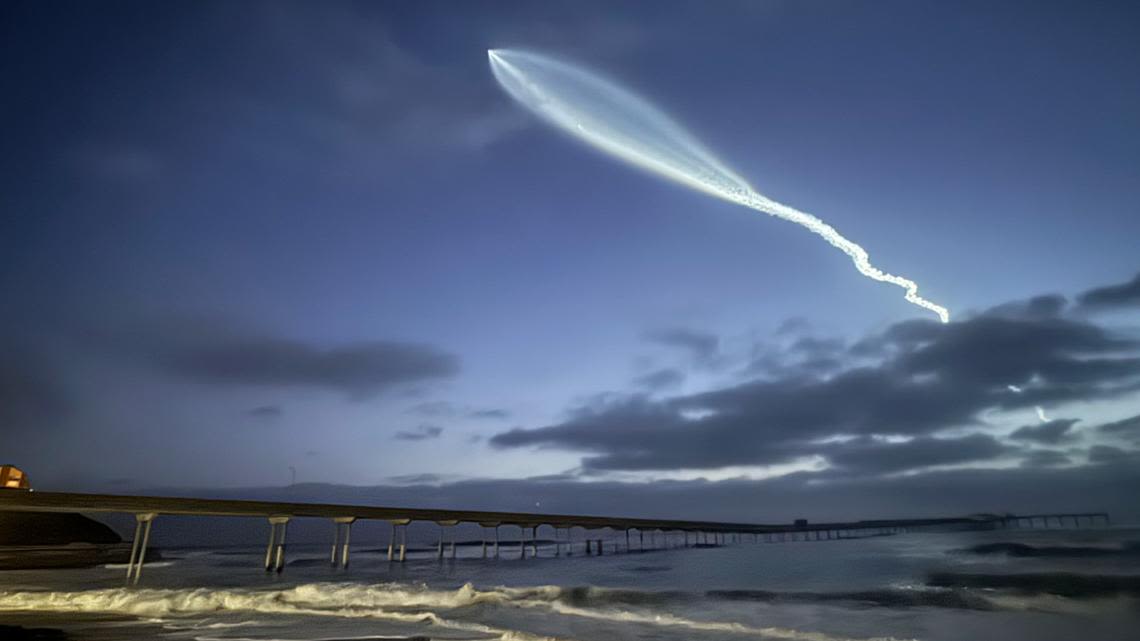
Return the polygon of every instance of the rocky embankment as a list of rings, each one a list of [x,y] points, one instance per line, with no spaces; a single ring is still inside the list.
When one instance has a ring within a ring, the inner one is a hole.
[[[129,560],[130,548],[114,530],[104,524],[78,514],[0,512],[0,570],[9,570],[89,567],[109,563],[125,563]],[[152,551],[147,560],[156,560]]]

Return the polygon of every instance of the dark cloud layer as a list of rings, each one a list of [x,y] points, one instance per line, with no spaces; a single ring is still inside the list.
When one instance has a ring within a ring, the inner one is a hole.
[[[265,405],[261,406],[255,407],[247,411],[248,415],[254,418],[265,420],[273,420],[279,418],[284,415],[284,411],[280,406],[274,405]]]
[[[696,364],[708,364],[714,361],[717,355],[720,341],[716,335],[687,328],[676,327],[646,333],[646,339],[652,342],[684,351]]]
[[[421,425],[412,430],[402,430],[395,433],[394,438],[398,440],[415,441],[434,439],[439,438],[443,432],[443,428],[439,426],[429,425]]]
[[[1105,464],[1126,464],[1140,462],[1140,452],[1107,445],[1095,445],[1088,450],[1088,459],[1090,463]]]
[[[355,398],[370,397],[399,385],[449,377],[459,372],[458,358],[429,345],[383,340],[363,341],[328,347],[214,321],[177,320],[154,323],[130,332],[116,331],[111,333],[109,343],[114,350],[132,355],[171,375],[204,384],[322,388],[345,393]]]
[[[673,368],[662,368],[637,377],[633,382],[638,386],[653,391],[666,389],[678,386],[685,380],[685,373]]]
[[[1077,297],[1078,302],[1082,307],[1092,310],[1117,308],[1121,307],[1140,306],[1140,274],[1137,274],[1134,278],[1127,282],[1120,284],[1090,289]]]
[[[405,412],[429,418],[440,419],[448,419],[462,417],[477,419],[505,419],[510,417],[511,413],[503,408],[471,408],[445,401],[426,401],[418,404],[410,408]]]
[[[1050,467],[1061,466],[1070,464],[1072,460],[1068,454],[1061,451],[1049,449],[1035,449],[1026,453],[1020,464],[1024,467]]]
[[[827,458],[834,470],[852,474],[887,473],[936,466],[995,460],[1015,455],[1015,448],[982,434],[954,439],[936,437],[941,430],[984,426],[983,415],[988,410],[1028,409],[1036,405],[1118,398],[1140,389],[1140,344],[1087,320],[1065,316],[1063,297],[1043,296],[998,307],[973,317],[947,324],[924,320],[903,321],[849,348],[856,364],[823,376],[802,368],[786,368],[775,374],[707,392],[657,401],[638,395],[614,396],[578,412],[562,423],[534,429],[512,429],[490,439],[498,447],[544,446],[583,452],[586,471],[617,470],[715,469],[730,466],[787,463],[812,457]],[[1066,437],[1074,421],[1057,421],[1050,425],[1022,428],[1015,438],[1020,441],[1055,443]],[[831,355],[843,349],[839,342],[800,337],[793,352]],[[676,342],[707,350],[715,341],[691,341],[684,332],[672,333]],[[892,442],[868,438],[874,435],[899,437]]]
[[[1103,433],[1107,434],[1125,436],[1136,438],[1140,436],[1140,415],[1136,415],[1128,418],[1100,425],[1096,429]]]
[[[484,419],[507,419],[512,415],[508,410],[499,408],[488,408],[486,409],[479,409],[470,411],[468,414],[471,418]]]
[[[923,436],[901,443],[885,443],[866,438],[833,447],[826,455],[829,461],[841,472],[851,471],[867,474],[886,474],[920,468],[989,461],[998,458],[1014,449],[985,434],[975,434],[959,438],[940,438]]]
[[[1023,426],[1011,433],[1010,437],[1016,440],[1031,441],[1044,444],[1055,444],[1072,437],[1071,429],[1080,419],[1056,419],[1037,425]]]

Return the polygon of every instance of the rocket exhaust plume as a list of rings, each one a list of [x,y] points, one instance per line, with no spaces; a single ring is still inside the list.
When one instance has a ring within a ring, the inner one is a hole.
[[[506,49],[488,50],[490,66],[497,81],[513,98],[548,122],[597,148],[632,164],[694,189],[803,226],[849,256],[860,273],[872,279],[904,288],[906,301],[936,313],[943,323],[950,321],[948,309],[918,295],[918,285],[909,279],[882,271],[872,265],[865,249],[816,217],[770,199],[758,192],[715,157],[684,129],[647,101],[591,72],[542,55]]]

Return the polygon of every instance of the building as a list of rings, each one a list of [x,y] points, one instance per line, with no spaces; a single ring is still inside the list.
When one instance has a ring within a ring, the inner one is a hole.
[[[27,475],[17,467],[12,465],[0,465],[0,488],[5,489],[30,489],[30,484]]]

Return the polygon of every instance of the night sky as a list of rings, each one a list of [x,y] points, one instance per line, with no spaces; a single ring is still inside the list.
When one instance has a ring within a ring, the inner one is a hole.
[[[594,511],[680,510],[693,516],[828,493],[832,508],[938,512],[1020,506],[1059,497],[1080,509],[1125,508],[1140,490],[1140,15],[1135,3],[961,2],[183,2],[8,2],[0,12],[0,457],[25,468],[37,488],[124,492],[161,488],[267,488],[299,483],[401,488],[430,502],[478,495],[490,507],[525,507],[539,502]],[[767,196],[813,213],[865,247],[878,267],[917,280],[922,294],[952,310],[948,325],[904,301],[898,288],[861,278],[844,255],[799,227],[695,192],[618,163],[544,125],[504,94],[488,70],[487,48],[529,49],[596,69],[659,105]]]

